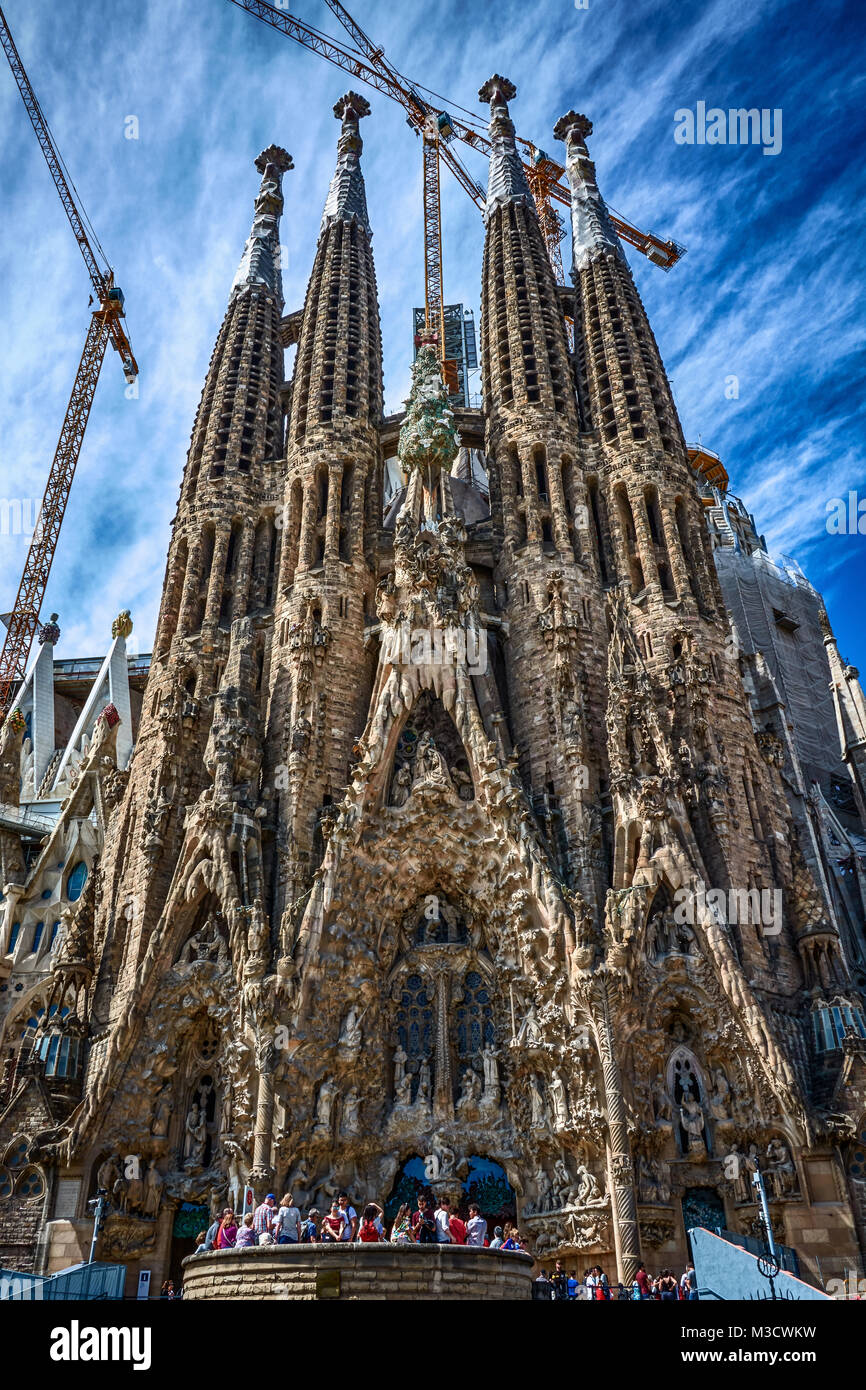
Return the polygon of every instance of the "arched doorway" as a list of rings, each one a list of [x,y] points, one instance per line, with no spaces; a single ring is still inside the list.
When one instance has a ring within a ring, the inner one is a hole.
[[[182,1260],[195,1251],[195,1238],[202,1230],[206,1231],[211,1223],[207,1205],[182,1201],[176,1211],[173,1224],[168,1277],[172,1278],[176,1292],[180,1287],[183,1280]]]
[[[492,1236],[494,1227],[508,1221],[516,1222],[516,1199],[504,1169],[495,1161],[476,1155],[467,1158],[465,1169],[461,1163],[459,1175],[461,1195],[456,1214],[466,1221],[470,1203],[477,1203],[488,1224],[488,1234]],[[401,1204],[407,1202],[413,1212],[416,1208],[420,1196],[431,1191],[425,1172],[424,1158],[413,1156],[404,1162],[395,1179],[394,1186],[385,1206],[386,1222],[393,1221]]]
[[[690,1228],[703,1227],[712,1231],[725,1228],[726,1222],[724,1204],[717,1191],[711,1188],[700,1187],[688,1189],[682,1199],[682,1214],[688,1250],[692,1254],[691,1240],[689,1234]]]

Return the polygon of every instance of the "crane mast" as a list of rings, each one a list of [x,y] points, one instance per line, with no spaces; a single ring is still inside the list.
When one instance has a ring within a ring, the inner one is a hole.
[[[0,660],[0,719],[8,710],[15,684],[24,678],[63,519],[106,349],[110,342],[120,356],[125,379],[134,383],[139,370],[122,323],[124,299],[110,268],[103,268],[93,247],[56,148],[3,13],[0,8],[0,40],[87,269],[98,308],[92,314],[39,513],[29,547],[13,610],[9,615]]]
[[[264,0],[231,0],[237,6],[405,106],[410,127],[423,134],[425,122],[431,115],[438,122],[447,119],[448,139],[438,139],[438,155],[481,211],[485,207],[486,192],[465,168],[453,147],[454,138],[489,156],[491,145],[485,131],[451,116],[420,95],[416,87],[385,60],[383,50],[374,45],[339,0],[325,1],[361,50],[356,52]],[[550,229],[544,235],[550,249],[559,216],[551,206],[551,200],[570,206],[572,195],[560,176],[540,181],[533,166],[537,148],[532,142],[517,136],[517,143],[525,152],[523,163],[536,201],[542,226]],[[619,236],[660,268],[670,271],[686,250],[672,239],[664,240],[652,233],[643,232],[613,212],[610,219]],[[425,156],[425,197],[427,192],[427,165]],[[551,262],[558,271],[555,253]],[[425,230],[429,226],[425,208]],[[441,246],[437,261],[441,267]]]

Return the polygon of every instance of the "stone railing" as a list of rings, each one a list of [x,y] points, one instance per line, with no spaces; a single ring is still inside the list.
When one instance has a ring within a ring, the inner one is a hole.
[[[532,1259],[528,1254],[454,1245],[413,1245],[344,1243],[336,1244],[262,1246],[190,1256],[184,1260],[183,1296],[185,1300],[239,1299],[458,1300],[530,1300]]]

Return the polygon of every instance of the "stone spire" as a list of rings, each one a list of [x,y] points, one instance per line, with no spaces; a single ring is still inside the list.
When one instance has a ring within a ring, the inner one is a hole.
[[[592,121],[572,110],[562,117],[554,128],[554,137],[566,143],[566,170],[571,192],[574,269],[580,270],[601,257],[614,255],[624,260],[622,248],[597,185],[594,164],[590,158],[585,141],[592,132]]]
[[[486,223],[497,206],[512,202],[533,203],[522,162],[516,148],[514,123],[510,119],[507,102],[516,96],[516,86],[506,78],[495,73],[479,90],[479,101],[490,104],[491,112],[489,131],[492,147],[490,151],[487,200],[484,216]]]
[[[583,429],[599,431],[602,441],[620,450],[635,443],[677,458],[681,474],[680,488],[686,488],[687,466],[684,440],[662,360],[627,262],[596,184],[594,163],[589,158],[585,142],[593,127],[587,118],[571,110],[558,121],[553,134],[567,143],[567,170],[571,190],[573,237],[573,278],[575,282],[575,376]]]
[[[290,438],[310,441],[312,430],[347,417],[367,428],[377,426],[382,412],[381,339],[375,272],[363,176],[360,165],[361,140],[358,121],[371,112],[367,100],[349,91],[334,105],[334,114],[342,123],[338,146],[338,159],[325,204],[315,260],[307,290],[293,386]]]
[[[255,202],[255,213],[252,227],[232,286],[231,298],[250,285],[263,285],[275,295],[281,306],[283,301],[279,249],[279,222],[283,209],[282,174],[293,168],[292,158],[283,148],[273,145],[262,152],[255,161],[256,167],[262,174],[261,186]]]
[[[517,92],[512,82],[496,74],[479,90],[479,99],[491,103],[490,151],[482,296],[482,357],[485,406],[495,435],[506,424],[505,415],[530,405],[535,415],[558,416],[569,427],[576,424],[576,409],[568,359],[568,347],[556,282],[515,140],[514,128],[506,104]]]
[[[338,161],[325,204],[320,233],[334,221],[358,221],[370,237],[372,234],[368,218],[364,180],[359,161],[363,146],[359,128],[360,118],[370,115],[370,106],[365,98],[351,91],[340,98],[333,108],[335,117],[343,121],[338,146]]]

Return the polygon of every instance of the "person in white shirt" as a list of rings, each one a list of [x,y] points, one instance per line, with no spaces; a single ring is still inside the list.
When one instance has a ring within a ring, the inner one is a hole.
[[[466,1242],[469,1246],[483,1247],[487,1233],[487,1222],[480,1214],[480,1209],[477,1204],[472,1203],[469,1209],[469,1217],[466,1228],[467,1233]]]
[[[348,1242],[354,1240],[358,1229],[358,1220],[356,1211],[349,1203],[347,1192],[341,1192],[338,1197],[339,1210],[345,1220],[341,1237],[341,1241]]]
[[[451,1243],[450,1222],[450,1204],[448,1199],[443,1197],[434,1214],[436,1225],[436,1243]]]
[[[294,1205],[292,1194],[285,1194],[274,1216],[273,1233],[278,1244],[289,1243],[298,1243],[300,1239],[301,1217],[299,1209]]]

